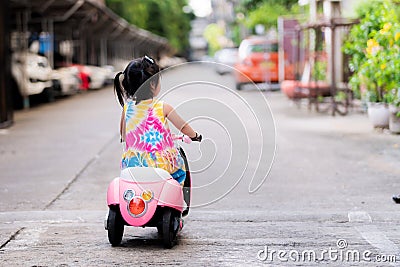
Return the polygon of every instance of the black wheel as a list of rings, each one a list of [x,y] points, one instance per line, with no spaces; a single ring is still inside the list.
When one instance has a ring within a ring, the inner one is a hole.
[[[110,208],[109,211],[107,222],[108,237],[109,241],[112,246],[117,246],[121,243],[123,235],[124,230],[124,226],[123,219],[117,206],[113,208]]]
[[[242,91],[242,88],[243,84],[241,83],[236,83],[236,89],[240,91],[241,89]]]
[[[41,101],[45,103],[50,103],[55,101],[55,92],[53,87],[47,87],[49,88],[45,88],[41,94]]]
[[[157,230],[159,235],[162,235],[163,233],[163,228],[162,221],[161,223],[157,225]]]
[[[348,104],[346,103],[341,102],[337,102],[336,105],[336,111],[339,115],[344,116],[348,114]]]
[[[352,101],[352,92],[349,90],[338,91],[337,99],[335,99],[336,105],[335,104],[336,111],[338,114],[344,116],[348,114],[350,106],[350,104]]]
[[[182,213],[182,217],[184,217],[188,215],[190,207],[191,189],[191,177],[189,169],[189,167],[186,155],[183,149],[180,146],[179,151],[183,159],[185,164],[186,174],[186,178],[184,182],[183,188],[183,192],[184,200],[187,206],[187,207]]]
[[[179,222],[178,222],[176,217],[172,211],[171,209],[165,209],[163,214],[162,231],[163,239],[163,243],[164,247],[169,249],[173,247],[176,241],[176,238],[179,226]]]

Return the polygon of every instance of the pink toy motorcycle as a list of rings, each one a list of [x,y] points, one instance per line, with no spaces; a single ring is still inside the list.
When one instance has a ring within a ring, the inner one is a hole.
[[[185,162],[186,170],[186,177],[183,188],[168,172],[160,168],[142,167],[130,167],[121,171],[121,175],[113,180],[108,186],[107,197],[107,202],[109,209],[108,217],[105,223],[105,227],[108,232],[108,239],[112,246],[116,246],[120,244],[122,240],[125,225],[140,227],[157,227],[158,232],[162,235],[164,248],[172,248],[176,242],[177,233],[182,229],[183,225],[182,217],[188,215],[191,197],[191,179],[187,160],[183,148],[178,148]],[[173,136],[173,140],[180,140],[186,143],[190,143],[191,139],[187,136]]]

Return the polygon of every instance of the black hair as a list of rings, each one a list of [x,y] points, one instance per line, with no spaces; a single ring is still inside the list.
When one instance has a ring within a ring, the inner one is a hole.
[[[114,79],[114,91],[118,98],[120,105],[123,106],[124,104],[124,98],[131,98],[136,100],[137,105],[140,101],[153,98],[153,92],[151,82],[153,82],[154,86],[157,87],[159,80],[159,73],[160,69],[158,65],[155,60],[146,55],[144,57],[138,58],[131,61],[127,66],[124,71],[117,74]],[[123,73],[124,76],[122,82],[122,86],[121,88],[120,77]]]

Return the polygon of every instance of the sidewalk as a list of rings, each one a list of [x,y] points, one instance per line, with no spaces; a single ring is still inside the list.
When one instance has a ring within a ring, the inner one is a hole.
[[[278,145],[277,159],[273,167],[272,176],[280,169],[292,169],[278,175],[296,175],[307,181],[317,180],[324,181],[325,187],[335,186],[331,188],[318,187],[308,188],[311,192],[304,189],[304,194],[295,191],[298,201],[303,202],[303,198],[314,198],[331,203],[333,199],[337,199],[336,207],[328,207],[334,209],[341,205],[343,210],[356,208],[368,210],[370,212],[398,212],[400,205],[395,205],[391,198],[392,194],[400,194],[400,135],[394,135],[385,130],[373,129],[366,114],[350,113],[346,116],[332,116],[309,111],[305,108],[299,109],[295,106],[283,95],[272,95],[269,99],[276,121]],[[299,153],[292,153],[299,150]],[[300,207],[302,203],[297,203]]]
[[[118,139],[119,115],[119,108],[113,94],[112,88],[109,87],[98,91],[93,91],[63,99],[50,104],[46,104],[24,111],[16,111],[15,116],[15,122],[12,127],[0,131],[0,190],[2,197],[0,204],[0,211],[25,210],[41,210],[60,194],[67,185],[72,182],[78,173],[101,151],[103,147],[114,139]]]

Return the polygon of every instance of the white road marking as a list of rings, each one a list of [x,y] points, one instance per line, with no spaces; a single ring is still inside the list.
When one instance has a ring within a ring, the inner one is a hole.
[[[385,234],[380,231],[377,226],[373,225],[371,216],[367,212],[361,211],[354,211],[348,213],[349,222],[360,223],[364,223],[354,227],[366,241],[370,244],[378,249],[382,255],[399,255],[400,251],[399,247],[393,242],[387,238]]]
[[[349,222],[372,222],[372,220],[370,216],[367,212],[361,211],[351,211],[353,212],[349,212],[348,215]]]
[[[365,225],[361,226],[355,227],[356,229],[361,235],[365,240],[373,246],[379,249],[380,252],[384,255],[398,255],[400,254],[400,250],[398,246],[393,242],[386,237],[375,225]]]

